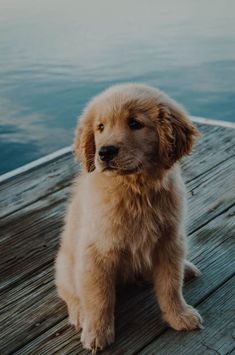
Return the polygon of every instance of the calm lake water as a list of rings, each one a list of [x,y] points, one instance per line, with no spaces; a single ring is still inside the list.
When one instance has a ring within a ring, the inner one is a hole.
[[[158,0],[125,0],[65,0],[0,0],[0,174],[8,171],[72,143],[73,131],[77,117],[88,100],[95,94],[112,84],[127,81],[143,82],[160,88],[184,105],[191,114],[220,120],[235,121],[235,0]]]

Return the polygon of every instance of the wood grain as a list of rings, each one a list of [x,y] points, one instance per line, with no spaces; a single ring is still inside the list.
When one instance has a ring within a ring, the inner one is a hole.
[[[67,316],[64,304],[57,298],[53,282],[54,274],[53,263],[58,244],[58,235],[62,227],[64,214],[72,180],[78,168],[70,152],[66,151],[59,156],[0,182],[0,293],[0,354],[86,354],[81,347],[78,336],[74,330],[67,325]],[[191,348],[193,353],[214,353],[209,348],[216,334],[223,340],[217,342],[215,349],[224,354],[234,348],[233,339],[225,334],[230,328],[229,317],[221,315],[221,322],[217,321],[216,326],[210,326],[213,315],[210,310],[214,300],[218,300],[218,313],[223,293],[225,302],[222,306],[225,311],[230,299],[228,290],[231,285],[230,281],[235,269],[234,230],[235,204],[235,181],[234,177],[235,163],[235,131],[227,128],[199,125],[199,129],[204,134],[193,154],[182,162],[184,176],[187,184],[189,208],[188,219],[188,227],[190,247],[190,258],[203,270],[203,277],[185,284],[185,296],[189,302],[200,307],[208,320],[205,342],[209,347],[204,347],[194,335],[184,338],[184,334],[179,334],[169,330],[161,320],[161,316],[149,285],[131,286],[120,292],[116,318],[117,342],[103,354],[113,354],[156,353],[156,348],[165,349],[165,353],[175,353],[176,342],[182,343],[185,338],[186,352]],[[228,346],[225,344],[228,338]]]

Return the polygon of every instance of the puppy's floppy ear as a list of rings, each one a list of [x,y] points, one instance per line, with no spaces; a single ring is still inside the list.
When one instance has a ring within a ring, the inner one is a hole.
[[[82,164],[87,171],[87,172],[91,172],[96,169],[95,168],[94,157],[95,159],[95,142],[93,129],[92,124],[92,116],[87,113],[84,113],[84,114],[79,121],[75,132],[74,149],[75,155],[77,158]]]
[[[168,100],[170,101],[159,105],[158,120],[159,153],[159,158],[165,168],[169,168],[177,161],[183,156],[191,153],[194,144],[197,138],[200,134],[196,127],[192,123],[189,119],[186,112],[177,103],[172,100]]]

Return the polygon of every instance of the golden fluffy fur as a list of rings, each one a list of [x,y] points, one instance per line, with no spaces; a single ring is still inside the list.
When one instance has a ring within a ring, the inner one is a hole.
[[[59,295],[67,303],[70,322],[82,330],[81,340],[85,348],[96,350],[101,349],[114,341],[114,322],[115,288],[118,282],[133,280],[140,275],[152,280],[158,301],[165,320],[176,330],[190,330],[201,327],[202,320],[197,311],[185,302],[182,292],[184,270],[189,274],[196,275],[200,274],[195,266],[186,260],[186,248],[184,224],[185,200],[185,190],[177,161],[184,155],[190,153],[198,133],[182,108],[163,93],[146,85],[125,84],[112,87],[93,99],[86,108],[78,124],[75,141],[75,153],[82,164],[83,170],[75,184],[71,202],[69,206],[56,264],[56,282]],[[99,153],[101,148],[112,145],[118,148],[118,154],[110,161],[103,161]]]

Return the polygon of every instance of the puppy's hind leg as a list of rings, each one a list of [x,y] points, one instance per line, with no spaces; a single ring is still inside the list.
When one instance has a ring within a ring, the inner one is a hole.
[[[200,271],[194,264],[187,260],[185,260],[184,263],[184,281],[187,281],[193,278],[201,276],[201,272]]]
[[[65,248],[61,247],[57,256],[56,263],[56,281],[57,291],[60,298],[64,300],[67,306],[69,318],[69,323],[74,326],[77,330],[80,329],[79,314],[79,299],[77,295],[76,295],[73,278],[73,263],[71,259],[71,255],[67,253]]]

